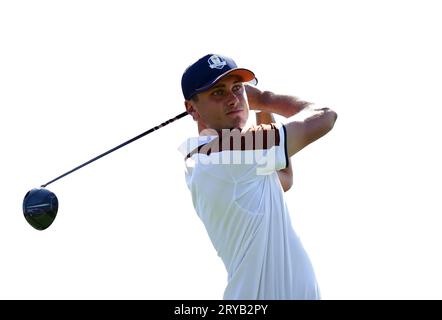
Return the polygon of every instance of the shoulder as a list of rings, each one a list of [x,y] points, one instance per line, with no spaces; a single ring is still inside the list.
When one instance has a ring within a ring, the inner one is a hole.
[[[196,137],[191,137],[185,140],[178,148],[178,149],[185,159],[189,158],[192,155],[196,153],[205,145],[216,139],[216,136],[200,136]]]

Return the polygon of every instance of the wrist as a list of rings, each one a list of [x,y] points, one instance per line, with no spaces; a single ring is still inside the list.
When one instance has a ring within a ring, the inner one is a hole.
[[[258,108],[260,112],[271,113],[273,113],[272,107],[272,103],[274,95],[274,93],[269,91],[261,91],[258,97],[257,98],[257,108]]]

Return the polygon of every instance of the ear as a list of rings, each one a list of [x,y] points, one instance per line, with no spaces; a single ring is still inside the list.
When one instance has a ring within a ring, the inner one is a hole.
[[[194,105],[192,101],[188,100],[185,100],[185,107],[187,112],[191,115],[194,120],[194,121],[198,121],[200,118],[200,116]]]

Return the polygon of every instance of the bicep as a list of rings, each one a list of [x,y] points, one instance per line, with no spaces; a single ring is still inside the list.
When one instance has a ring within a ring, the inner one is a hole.
[[[327,133],[332,129],[337,117],[336,113],[328,108],[325,108],[320,110],[316,110],[313,114],[303,120],[290,122],[286,124],[285,123],[287,151],[288,157],[290,157],[302,149],[309,144],[315,141]]]

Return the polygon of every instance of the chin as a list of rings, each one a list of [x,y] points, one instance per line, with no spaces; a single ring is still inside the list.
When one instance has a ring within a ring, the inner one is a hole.
[[[246,125],[248,117],[248,115],[243,113],[240,113],[242,114],[238,114],[233,120],[232,118],[231,124],[232,122],[232,127],[237,128],[242,128]]]
[[[234,122],[234,124],[230,127],[233,129],[241,129],[245,127],[247,122],[246,120],[242,120],[238,121]]]

